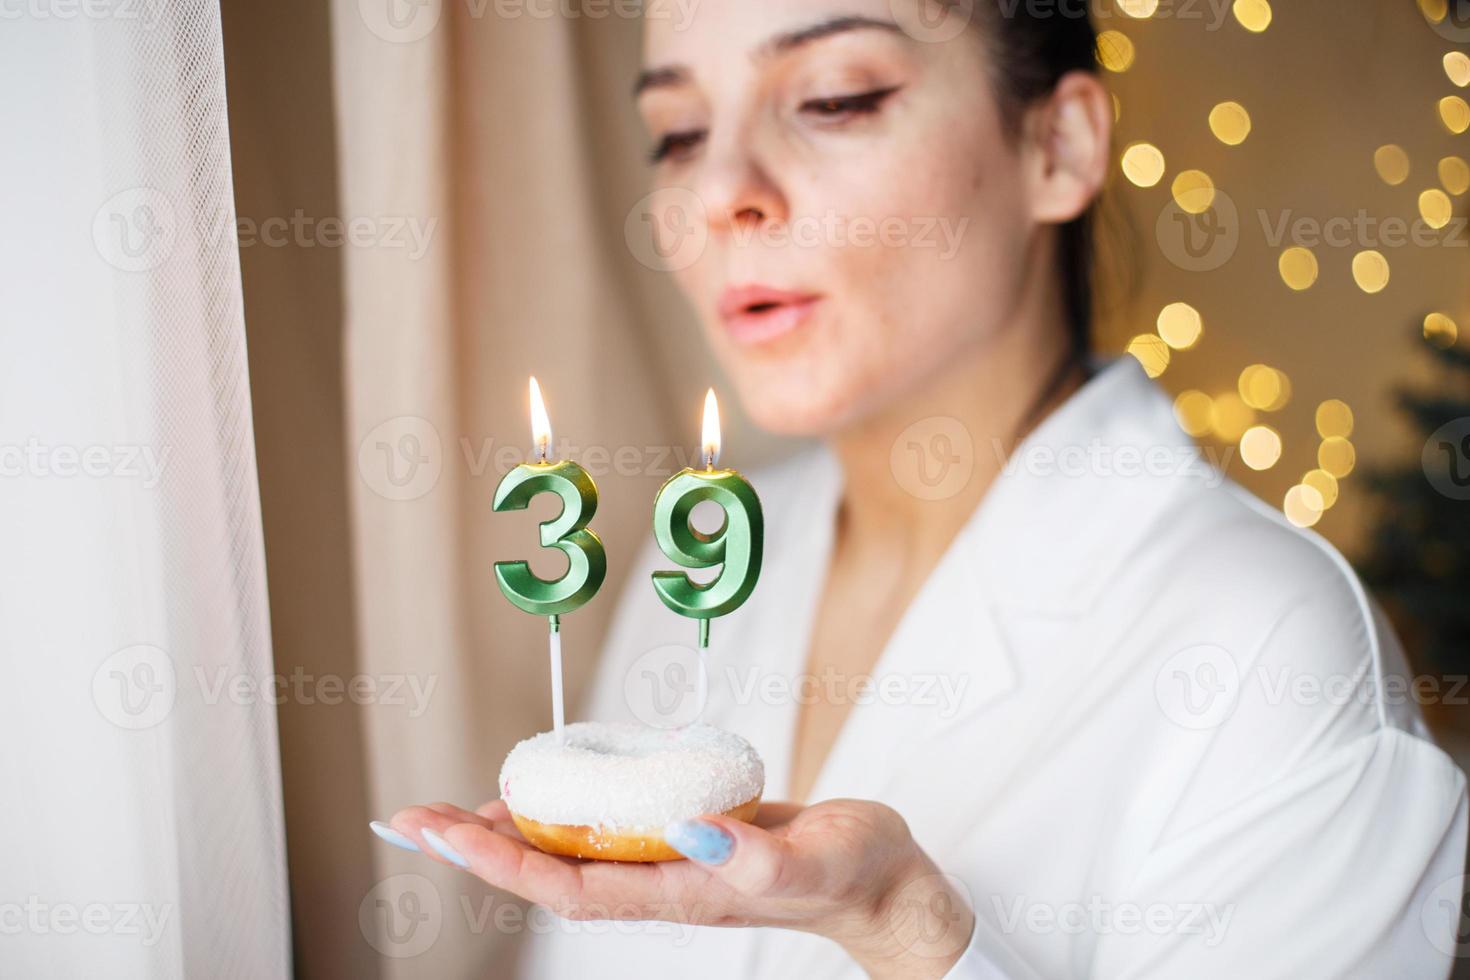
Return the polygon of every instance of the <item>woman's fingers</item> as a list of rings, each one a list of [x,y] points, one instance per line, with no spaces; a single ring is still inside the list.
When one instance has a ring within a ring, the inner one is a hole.
[[[790,823],[805,808],[803,804],[787,801],[762,801],[752,822],[759,827],[770,829]]]
[[[678,913],[683,890],[665,874],[662,865],[584,861],[543,853],[527,843],[487,829],[476,823],[463,823],[446,830],[444,837],[467,861],[471,870],[486,882],[573,918],[620,919],[667,919]]]
[[[765,898],[804,893],[821,881],[821,868],[816,857],[795,846],[789,838],[758,826],[721,815],[713,815],[678,822],[665,830],[665,839],[682,854],[709,870],[711,875],[747,898]],[[802,808],[789,804],[772,804],[770,815],[780,827],[795,814],[784,807]]]
[[[375,824],[373,830],[385,839],[403,848],[405,842],[425,854],[444,863],[457,864],[451,856],[444,854],[441,834],[451,826],[468,822],[476,823],[490,830],[518,834],[508,818],[503,822],[465,810],[453,804],[440,802],[423,806],[408,807],[396,813],[389,822],[386,834],[380,825]],[[425,831],[439,838],[439,842],[425,836]]]

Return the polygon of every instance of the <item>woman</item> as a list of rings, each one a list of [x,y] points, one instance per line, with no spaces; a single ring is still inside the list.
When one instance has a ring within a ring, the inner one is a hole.
[[[446,804],[408,808],[391,821],[406,843],[569,917],[531,943],[526,973],[538,976],[1194,977],[1445,976],[1451,959],[1466,827],[1464,779],[1381,681],[1405,668],[1343,559],[1312,534],[1295,531],[1198,461],[1161,394],[1130,359],[1090,372],[1089,215],[1108,168],[1112,105],[1093,68],[1094,31],[1078,5],[983,3],[974,9],[914,0],[705,0],[689,24],[649,15],[638,102],[653,136],[657,182],[698,196],[708,241],[679,277],[750,414],[768,430],[823,436],[822,448],[755,478],[769,519],[765,573],[752,600],[716,626],[714,723],[748,736],[768,763],[767,799],[754,827],[714,816],[668,830],[690,861],[650,867],[564,861],[527,848],[496,801],[474,814]],[[647,572],[668,563],[649,545],[622,600],[587,718],[642,717],[646,707],[626,679],[653,646],[684,637],[647,586]],[[1301,677],[1325,690],[1344,679],[1354,697],[1306,696]],[[862,219],[888,228],[875,242],[856,240]],[[802,223],[824,229],[816,243],[792,233]]]

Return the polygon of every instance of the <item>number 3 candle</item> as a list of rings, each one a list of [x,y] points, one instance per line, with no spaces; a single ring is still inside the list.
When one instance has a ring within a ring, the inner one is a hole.
[[[539,525],[541,547],[560,549],[568,558],[568,568],[560,578],[550,581],[536,577],[525,560],[497,562],[493,568],[501,591],[517,607],[531,614],[548,616],[554,728],[559,739],[564,738],[564,710],[559,616],[582,606],[594,596],[606,576],[606,557],[601,539],[587,526],[596,512],[598,495],[590,475],[575,461],[550,462],[551,428],[535,377],[529,383],[533,437],[537,460],[517,465],[499,482],[492,506],[496,512],[525,509],[533,497],[548,492],[560,496],[564,504],[560,515]]]
[[[704,651],[708,648],[710,619],[730,613],[746,601],[755,587],[762,561],[763,517],[758,497],[750,484],[735,470],[714,468],[720,452],[720,431],[717,402],[712,388],[705,399],[702,447],[704,470],[685,468],[667,480],[655,498],[654,527],[656,540],[663,553],[683,568],[704,568],[723,564],[718,577],[707,583],[697,583],[681,571],[655,571],[652,576],[653,585],[663,603],[675,612],[699,621],[700,671],[704,675]],[[694,528],[689,521],[695,504],[712,499],[724,509],[723,527],[708,535]]]

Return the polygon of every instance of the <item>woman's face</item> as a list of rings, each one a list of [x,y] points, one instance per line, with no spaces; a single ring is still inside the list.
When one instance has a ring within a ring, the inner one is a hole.
[[[638,101],[652,139],[659,199],[679,213],[655,213],[655,227],[694,233],[697,257],[675,271],[755,422],[770,430],[794,434],[828,434],[907,390],[998,331],[1018,301],[1034,234],[1021,153],[1005,136],[977,24],[946,41],[922,40],[903,29],[922,0],[812,0],[700,0],[691,18],[647,14],[645,65]]]

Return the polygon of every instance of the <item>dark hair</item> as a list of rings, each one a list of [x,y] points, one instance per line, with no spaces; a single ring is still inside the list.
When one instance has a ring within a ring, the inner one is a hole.
[[[987,36],[994,72],[994,86],[1006,127],[1011,138],[1019,137],[1024,112],[1033,102],[1050,95],[1063,75],[1074,70],[1096,72],[1096,31],[1088,13],[1087,0],[1062,1],[1040,5],[1027,0],[967,0],[980,8],[980,30]],[[1070,346],[1067,369],[1086,362],[1092,351],[1091,327],[1094,312],[1095,206],[1059,228],[1059,271],[1062,283]]]

